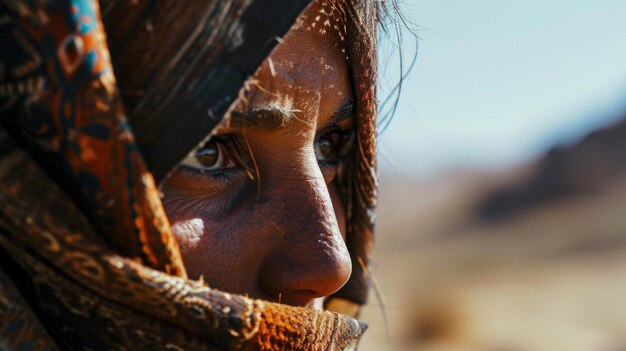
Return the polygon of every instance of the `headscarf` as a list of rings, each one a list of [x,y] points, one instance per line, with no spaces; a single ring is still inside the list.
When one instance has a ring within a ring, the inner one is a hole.
[[[214,350],[258,349],[263,350],[340,350],[355,345],[366,325],[346,315],[278,304],[219,291],[200,281],[187,279],[181,256],[159,197],[157,183],[227,115],[249,78],[278,41],[272,35],[283,35],[309,1],[182,1],[172,0],[101,1],[103,17],[96,0],[6,0],[0,3],[0,274],[0,349],[19,350],[95,349]],[[327,309],[348,312],[366,301],[376,194],[375,146],[375,7],[372,1],[345,1],[349,53],[357,102],[357,139],[354,160],[343,173],[341,189],[349,220],[347,244],[353,260],[353,273],[347,285],[327,301]],[[182,129],[172,130],[172,117],[185,118]],[[175,137],[184,141],[179,145],[163,142]]]

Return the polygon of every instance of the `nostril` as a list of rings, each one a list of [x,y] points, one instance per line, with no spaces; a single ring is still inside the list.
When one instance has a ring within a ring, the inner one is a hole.
[[[285,293],[279,293],[277,300],[280,303],[295,306],[305,306],[315,299],[320,297],[317,291],[310,290],[298,290]]]

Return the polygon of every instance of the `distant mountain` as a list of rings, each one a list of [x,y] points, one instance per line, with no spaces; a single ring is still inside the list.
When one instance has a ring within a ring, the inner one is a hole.
[[[533,207],[563,198],[595,190],[599,187],[610,186],[612,178],[626,176],[626,115],[614,125],[591,132],[578,142],[568,146],[558,146],[551,149],[537,163],[536,170],[523,180],[511,185],[500,188],[488,194],[478,207],[477,214],[479,218],[487,221],[504,219]]]

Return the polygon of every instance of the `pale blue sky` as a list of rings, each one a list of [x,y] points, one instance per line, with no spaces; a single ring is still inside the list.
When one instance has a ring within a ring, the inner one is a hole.
[[[406,80],[400,105],[392,123],[380,139],[381,167],[388,170],[394,162],[400,171],[409,172],[419,177],[429,177],[451,168],[470,166],[502,168],[531,159],[558,142],[571,142],[590,130],[612,122],[620,111],[626,111],[626,0],[404,0],[405,15],[418,26],[419,50],[416,66]],[[387,58],[389,49],[383,48],[381,58],[381,99],[397,80],[397,60]],[[408,62],[414,49],[413,39],[405,34],[403,49]]]

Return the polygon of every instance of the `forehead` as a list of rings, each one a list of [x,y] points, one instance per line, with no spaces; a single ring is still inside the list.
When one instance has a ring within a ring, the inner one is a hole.
[[[303,28],[308,32],[315,32],[324,37],[329,37],[333,39],[339,39],[340,42],[345,44],[346,34],[347,33],[346,22],[345,2],[341,1],[314,1],[309,9],[297,20],[295,28]],[[342,51],[345,53],[345,47]],[[333,43],[337,45],[338,43]]]
[[[352,98],[352,91],[345,42],[345,18],[343,8],[336,1],[314,1],[308,9],[302,14],[274,52],[266,59],[250,84],[244,104],[238,110],[259,108],[282,109],[320,118],[331,115],[342,102]]]
[[[296,21],[292,28],[275,51],[270,56],[272,60],[306,63],[303,67],[317,68],[316,65],[325,67],[324,71],[335,71],[347,67],[346,42],[345,44],[346,30],[345,11],[339,1],[327,1],[319,0],[313,2]]]

